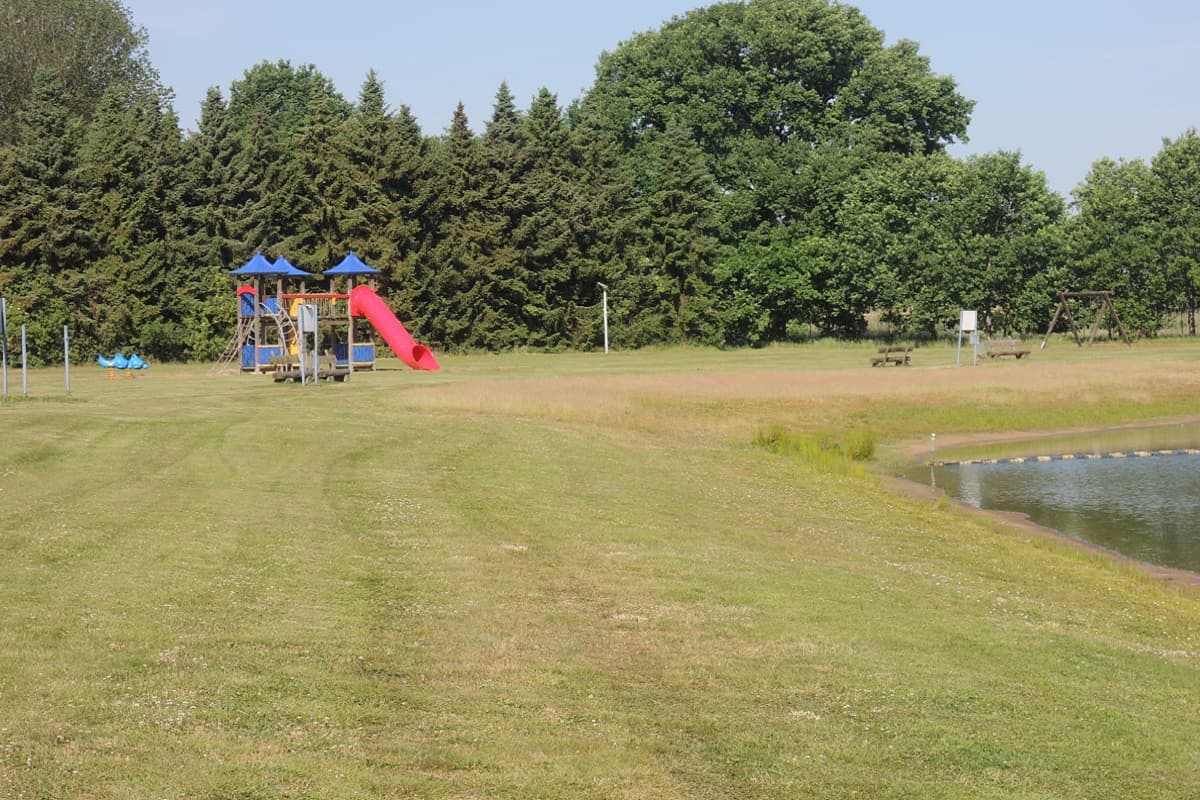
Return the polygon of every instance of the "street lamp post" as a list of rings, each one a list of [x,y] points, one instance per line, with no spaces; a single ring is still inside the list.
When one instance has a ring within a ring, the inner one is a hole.
[[[604,351],[607,355],[609,351],[608,320],[608,313],[607,302],[608,286],[598,281],[597,285],[602,289],[602,307],[603,325]]]

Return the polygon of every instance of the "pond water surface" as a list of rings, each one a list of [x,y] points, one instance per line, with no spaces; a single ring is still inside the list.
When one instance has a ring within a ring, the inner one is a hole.
[[[911,469],[906,478],[934,483],[951,496],[977,508],[1021,512],[1038,524],[1145,562],[1200,572],[1200,455],[1150,455],[1136,458],[1132,453],[1200,448],[1200,424],[1177,426],[992,446],[983,457],[1001,460],[1015,456],[1054,456],[1054,460],[993,463],[964,463]],[[963,459],[980,457],[978,453],[938,454]],[[1129,455],[1119,458],[1097,457],[1115,452]],[[1064,460],[1059,456],[1070,453],[1078,457]]]

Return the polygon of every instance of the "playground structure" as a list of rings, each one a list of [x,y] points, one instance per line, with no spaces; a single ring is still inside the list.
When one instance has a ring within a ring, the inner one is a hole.
[[[273,264],[259,253],[239,269],[229,272],[241,281],[253,280],[238,287],[238,327],[213,371],[228,371],[236,363],[240,372],[260,374],[277,370],[278,365],[298,362],[305,348],[306,336],[313,335],[316,347],[326,351],[334,371],[375,370],[376,358],[375,334],[379,336],[406,365],[417,370],[437,370],[441,368],[430,349],[416,342],[372,286],[373,277],[379,273],[351,252],[336,266],[322,273],[329,281],[328,292],[307,292],[307,280],[315,276],[294,267],[282,255]],[[300,281],[299,291],[285,291],[285,281]],[[275,295],[268,295],[267,283],[272,278],[275,282]],[[357,323],[361,318],[370,325],[366,331]],[[345,291],[338,291],[338,281],[346,281]]]

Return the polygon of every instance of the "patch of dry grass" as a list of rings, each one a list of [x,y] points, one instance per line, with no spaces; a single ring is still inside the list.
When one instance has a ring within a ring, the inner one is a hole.
[[[582,357],[563,356],[563,374],[551,377],[474,377],[450,381],[405,399],[421,408],[522,416],[679,435],[716,437],[726,441],[748,441],[763,425],[780,424],[803,430],[844,425],[848,422],[875,427],[888,439],[961,433],[1003,433],[1140,422],[1200,414],[1195,398],[1200,395],[1200,348],[1194,345],[1156,346],[1148,358],[1145,351],[1116,344],[1083,349],[1060,343],[1026,361],[982,362],[978,367],[954,367],[954,351],[947,347],[920,348],[910,368],[873,368],[866,366],[869,349],[850,347],[835,353],[811,352],[802,347],[698,356],[691,360],[650,353],[633,373],[622,360],[607,374],[596,374],[604,356],[590,355],[587,374],[573,374]],[[662,369],[652,370],[657,358]]]

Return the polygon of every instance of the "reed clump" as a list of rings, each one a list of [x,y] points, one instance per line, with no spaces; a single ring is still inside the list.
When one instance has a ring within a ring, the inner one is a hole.
[[[843,471],[848,463],[869,461],[875,454],[876,438],[873,432],[865,428],[854,428],[843,431],[820,431],[813,433],[796,432],[778,424],[771,424],[757,431],[752,442],[755,446],[776,454],[792,457],[830,471]]]

